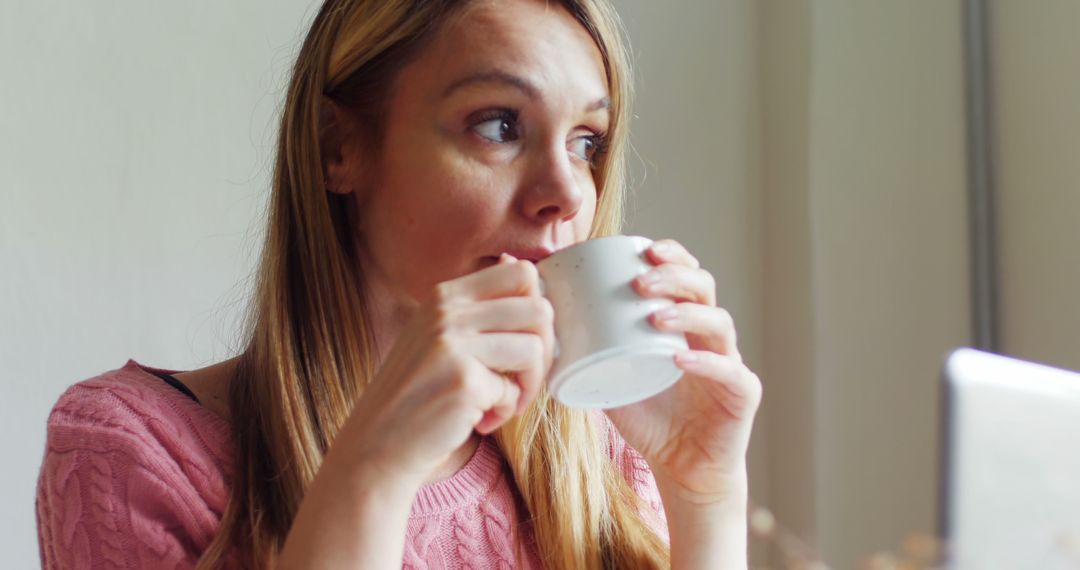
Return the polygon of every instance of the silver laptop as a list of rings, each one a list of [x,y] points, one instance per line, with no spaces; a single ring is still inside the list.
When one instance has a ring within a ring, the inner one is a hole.
[[[1080,569],[1080,374],[969,349],[960,349],[948,356],[943,373],[944,388],[941,507],[941,530],[946,540],[948,568],[955,570],[1033,569],[1046,570]]]

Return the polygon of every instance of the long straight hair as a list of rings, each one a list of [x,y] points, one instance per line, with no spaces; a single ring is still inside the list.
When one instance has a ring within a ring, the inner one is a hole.
[[[326,192],[319,142],[320,115],[324,96],[340,101],[373,125],[376,138],[394,76],[454,12],[471,0],[327,0],[316,15],[294,67],[281,122],[266,236],[245,331],[246,346],[230,385],[230,409],[234,433],[235,463],[230,495],[218,533],[201,557],[199,569],[212,569],[234,560],[248,567],[273,567],[306,491],[337,434],[374,374],[375,345],[365,293],[364,269],[357,259],[352,215],[354,195]],[[669,548],[642,518],[644,506],[606,452],[590,413],[564,407],[543,390],[528,409],[495,432],[495,440],[511,469],[540,557],[547,568],[660,568],[669,566]],[[603,56],[611,101],[608,151],[598,159],[594,174],[599,196],[591,236],[615,235],[621,229],[626,178],[625,160],[632,79],[619,19],[607,0],[551,0],[569,11],[592,37]],[[521,555],[520,528],[515,528],[516,542]]]

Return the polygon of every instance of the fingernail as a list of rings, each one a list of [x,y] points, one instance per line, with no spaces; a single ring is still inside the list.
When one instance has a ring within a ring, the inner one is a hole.
[[[675,354],[676,363],[683,364],[692,364],[698,362],[699,358],[697,354],[693,352],[680,352]]]
[[[512,255],[504,252],[500,255],[499,259],[499,263],[509,263],[518,261],[518,259]]]
[[[661,277],[659,273],[654,271],[649,271],[651,272],[646,273],[639,277],[639,282],[645,286],[649,286],[659,282]]]
[[[669,307],[658,311],[654,313],[654,318],[659,321],[669,322],[677,319],[678,315],[677,310],[673,307]]]

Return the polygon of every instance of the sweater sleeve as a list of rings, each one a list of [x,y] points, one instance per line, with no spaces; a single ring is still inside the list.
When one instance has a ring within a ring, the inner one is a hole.
[[[121,410],[104,408],[101,401],[71,398],[68,392],[50,414],[46,451],[39,477],[36,504],[40,552],[43,568],[117,569],[134,568],[194,568],[200,551],[195,544],[200,525],[196,511],[197,497],[178,466],[180,458],[174,456],[148,432],[140,429],[140,421]]]

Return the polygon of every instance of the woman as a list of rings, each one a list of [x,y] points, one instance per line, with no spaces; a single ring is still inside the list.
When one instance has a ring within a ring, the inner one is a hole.
[[[656,269],[634,283],[640,295],[674,298],[678,305],[651,317],[658,329],[686,332],[691,350],[675,358],[686,374],[673,388],[645,402],[602,413],[567,409],[550,398],[541,385],[552,360],[552,310],[539,293],[534,261],[577,241],[619,231],[630,78],[614,12],[605,0],[328,0],[316,17],[295,66],[283,116],[269,224],[245,352],[206,369],[174,374],[134,363],[72,387],[50,416],[49,444],[39,485],[38,512],[45,567],[460,568],[464,567],[631,568],[738,568],[746,566],[746,449],[760,394],[759,380],[741,363],[728,313],[716,307],[713,279],[678,242],[660,241],[648,253]]]

